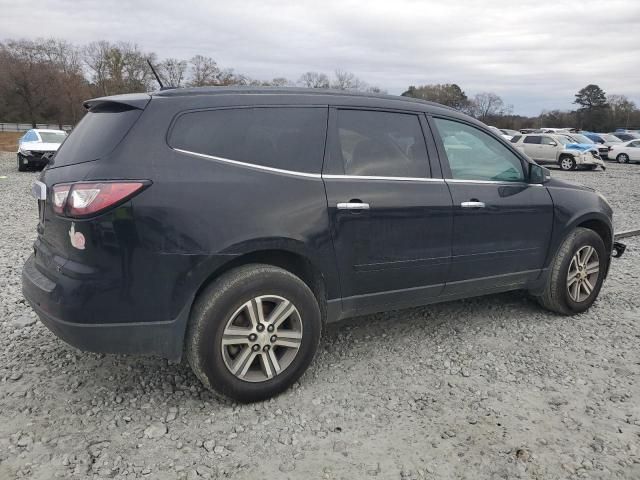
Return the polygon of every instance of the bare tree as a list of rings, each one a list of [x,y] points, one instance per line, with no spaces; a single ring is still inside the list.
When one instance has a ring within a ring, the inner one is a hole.
[[[84,52],[84,61],[90,72],[91,76],[91,80],[101,95],[108,95],[108,87],[107,82],[109,75],[108,62],[107,58],[111,47],[108,41],[98,41],[96,42],[92,42],[85,47]]]
[[[187,63],[185,60],[181,60],[174,58],[166,58],[159,66],[159,74],[164,79],[167,84],[167,86],[178,87],[182,86],[187,69]]]
[[[505,104],[501,97],[492,92],[482,92],[475,95],[471,105],[471,111],[480,121],[485,121],[493,117],[506,115],[511,112],[512,107]]]
[[[216,62],[210,57],[206,57],[201,55],[197,55],[190,59],[191,69],[191,76],[189,84],[191,86],[197,87],[217,84],[217,79],[221,72]]]
[[[298,81],[298,83],[307,88],[330,88],[330,82],[328,77],[326,74],[317,72],[310,71],[303,74]]]

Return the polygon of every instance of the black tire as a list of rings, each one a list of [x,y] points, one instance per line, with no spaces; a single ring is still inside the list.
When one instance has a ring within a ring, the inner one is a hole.
[[[559,160],[559,164],[561,169],[567,171],[571,170],[575,170],[577,165],[574,158],[570,155],[562,155]]]
[[[27,166],[24,164],[22,159],[20,155],[17,155],[17,161],[18,171],[23,172],[27,170]]]
[[[207,388],[241,402],[250,402],[263,400],[277,395],[292,385],[305,371],[311,362],[318,348],[322,329],[322,318],[318,302],[312,291],[301,279],[284,269],[269,265],[259,264],[250,264],[229,271],[209,285],[196,299],[190,318],[186,339],[186,348],[187,358],[195,374]],[[260,295],[276,295],[287,299],[297,308],[302,326],[302,336],[299,349],[288,366],[280,373],[269,379],[257,382],[245,381],[233,374],[226,364],[223,355],[222,336],[229,320],[245,303]]]
[[[592,171],[596,170],[597,166],[598,165],[588,165],[586,166],[587,170],[591,170]]]
[[[629,157],[627,154],[621,153],[616,158],[617,162],[620,163],[628,163],[629,161]]]
[[[543,307],[554,312],[566,315],[572,315],[586,311],[593,303],[597,297],[602,286],[609,257],[602,239],[597,233],[592,230],[580,227],[572,231],[563,242],[552,261],[543,293],[536,298]],[[598,255],[599,267],[599,272],[596,283],[587,298],[579,302],[574,301],[569,294],[567,284],[567,278],[571,261],[577,251],[587,245],[593,247]]]

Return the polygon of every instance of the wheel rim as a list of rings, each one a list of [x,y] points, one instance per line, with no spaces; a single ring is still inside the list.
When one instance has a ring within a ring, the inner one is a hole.
[[[628,160],[627,156],[624,154],[620,154],[622,155],[619,155],[618,159],[620,163],[626,163]]]
[[[264,382],[284,372],[292,363],[300,349],[303,331],[301,316],[293,303],[285,298],[274,295],[266,295],[253,298],[238,308],[226,323],[221,342],[223,359],[227,368],[236,378],[249,382]]]
[[[572,162],[570,159],[566,158],[564,158],[561,163],[561,167],[565,170],[570,170],[572,167]]]
[[[567,290],[570,297],[574,302],[579,303],[588,299],[592,293],[598,279],[600,267],[598,254],[592,246],[587,245],[581,248],[576,252],[571,261],[569,266],[567,278]]]

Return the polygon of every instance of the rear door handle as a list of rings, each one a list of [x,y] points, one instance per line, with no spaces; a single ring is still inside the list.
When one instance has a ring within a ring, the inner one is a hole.
[[[370,207],[368,203],[358,202],[345,202],[343,203],[338,203],[337,205],[337,209],[340,210],[369,210]]]
[[[476,201],[466,201],[468,202],[463,202],[460,204],[462,208],[482,208],[486,207],[484,202]]]

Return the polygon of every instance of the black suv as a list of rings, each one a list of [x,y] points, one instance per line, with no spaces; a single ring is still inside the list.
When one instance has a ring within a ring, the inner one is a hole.
[[[118,353],[154,353],[176,361],[185,353],[195,373],[206,386],[243,402],[276,395],[299,378],[313,359],[325,324],[345,317],[517,289],[529,291],[546,308],[566,315],[584,311],[595,301],[608,270],[613,249],[612,210],[604,198],[590,189],[549,178],[549,171],[532,162],[480,122],[447,107],[401,97],[363,95],[323,90],[202,88],[98,98],[85,103],[88,113],[67,139],[32,189],[39,203],[38,237],[23,270],[23,293],[42,320],[58,337],[84,350]]]

